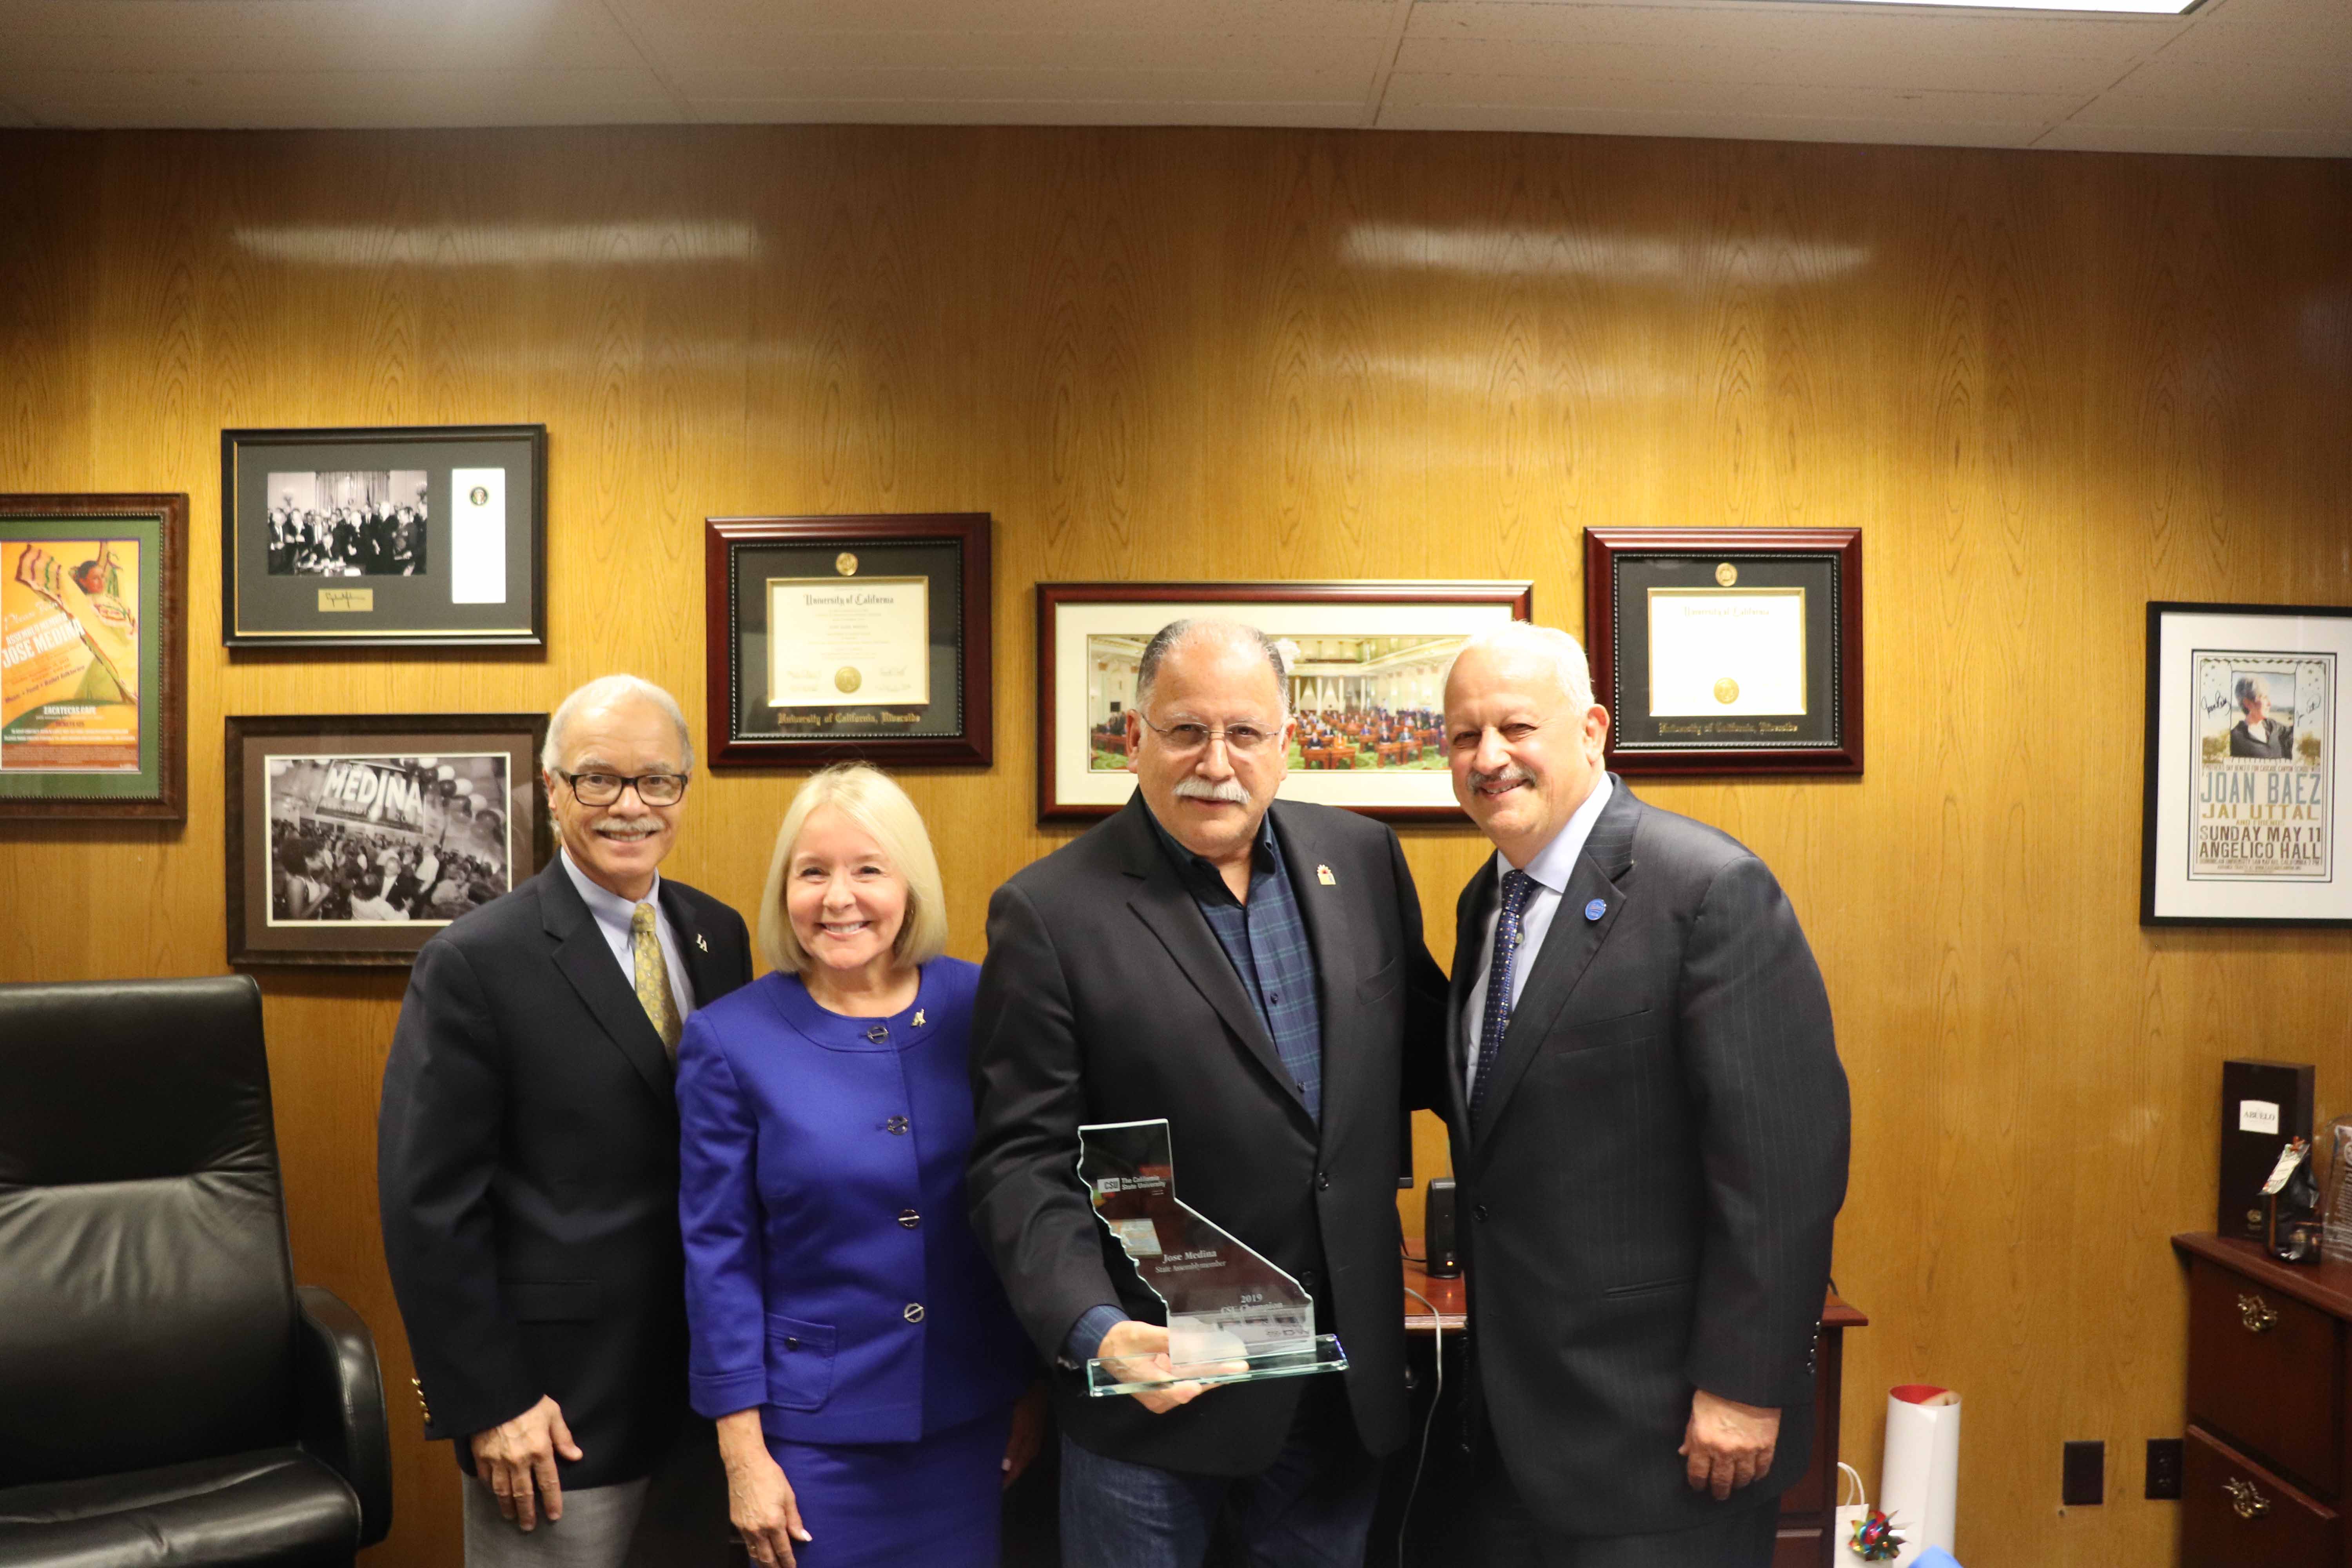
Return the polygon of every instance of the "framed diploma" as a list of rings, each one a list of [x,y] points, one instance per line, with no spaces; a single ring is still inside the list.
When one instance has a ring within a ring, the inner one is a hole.
[[[891,764],[989,764],[992,760],[991,521],[986,514],[950,514],[709,519],[706,527],[709,760],[714,767],[810,766],[853,758]]]
[[[552,855],[552,833],[537,773],[547,714],[230,716],[226,720],[226,861],[228,961],[234,964],[406,966],[425,942],[457,917],[496,899],[538,872]]]
[[[1141,653],[1158,629],[1179,618],[1213,616],[1252,624],[1275,640],[1284,656],[1293,721],[1281,796],[1342,806],[1390,821],[1461,821],[1443,740],[1443,682],[1453,658],[1468,637],[1492,626],[1532,617],[1531,585],[1526,582],[1339,581],[1247,583],[1076,583],[1039,584],[1039,802],[1042,819],[1100,817],[1119,810],[1135,789],[1128,738]]]
[[[2338,803],[2352,776],[2336,742],[2333,718],[2352,665],[2352,608],[2158,602],[2148,605],[2141,921],[2147,925],[2352,926],[2352,866],[2336,858]]]
[[[1607,765],[1625,774],[1861,773],[1864,766],[1860,530],[1587,529],[1586,533],[1586,640],[1597,700],[1610,710]]]
[[[0,495],[0,818],[128,818],[177,821],[184,818],[185,698],[185,563],[188,500],[185,494]]]
[[[222,436],[224,642],[230,647],[544,645],[546,427],[532,426],[226,431]]]

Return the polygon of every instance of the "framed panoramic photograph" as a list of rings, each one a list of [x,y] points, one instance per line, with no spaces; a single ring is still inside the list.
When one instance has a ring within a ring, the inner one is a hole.
[[[2146,924],[2352,926],[2352,867],[2336,860],[2343,788],[2352,781],[2333,726],[2344,674],[2352,668],[2352,608],[2158,602],[2147,606],[2147,658],[2141,920]]]
[[[222,439],[224,642],[230,647],[543,645],[545,630],[546,427],[527,426],[225,431]]]
[[[992,763],[991,519],[984,513],[940,514],[714,518],[706,524],[706,616],[709,761],[714,767],[812,767],[856,758],[888,766]]]
[[[1588,529],[1585,533],[1586,641],[1597,699],[1612,715],[1605,758],[1612,770],[1630,775],[1859,774],[1864,769],[1861,537],[1857,529]]]
[[[185,559],[189,498],[183,494],[41,494],[0,496],[0,818],[184,819]]]
[[[1391,821],[1458,819],[1442,733],[1443,678],[1454,654],[1471,635],[1500,623],[1531,618],[1532,584],[1523,582],[1340,582],[1038,584],[1040,818],[1103,817],[1120,808],[1133,792],[1126,729],[1140,655],[1155,631],[1179,617],[1218,616],[1256,626],[1284,651],[1296,723],[1282,796],[1348,807]]]
[[[238,964],[405,965],[433,932],[537,873],[551,856],[551,830],[536,774],[548,721],[545,713],[432,715],[229,716],[226,721],[226,903],[228,962]]]

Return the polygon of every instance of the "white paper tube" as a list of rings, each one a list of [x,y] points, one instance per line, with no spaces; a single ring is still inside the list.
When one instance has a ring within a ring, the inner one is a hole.
[[[1961,1404],[1957,1393],[1927,1385],[1901,1385],[1889,1392],[1880,1493],[1882,1507],[1906,1543],[1895,1563],[1904,1568],[1931,1545],[1950,1552],[1954,1543]]]

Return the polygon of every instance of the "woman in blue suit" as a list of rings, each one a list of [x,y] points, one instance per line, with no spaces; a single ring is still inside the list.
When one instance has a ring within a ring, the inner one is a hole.
[[[928,1568],[988,1568],[998,1561],[999,1492],[1036,1447],[1040,1402],[1022,1397],[1035,1375],[1034,1358],[968,1224],[963,1173],[973,1123],[967,1059],[977,966],[942,956],[947,929],[937,862],[918,811],[897,784],[873,768],[847,765],[812,777],[784,815],[760,910],[759,942],[772,973],[692,1015],[679,1045],[677,1091],[682,1129],[681,1186],[694,1408],[716,1420],[729,1479],[730,1516],[755,1563],[804,1568],[920,1563]]]

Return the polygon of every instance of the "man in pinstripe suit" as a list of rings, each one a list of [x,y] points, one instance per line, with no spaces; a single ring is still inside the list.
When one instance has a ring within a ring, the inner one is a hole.
[[[1450,1117],[1468,1265],[1475,1438],[1484,1455],[1477,1520],[1485,1564],[1554,1568],[1765,1568],[1775,1546],[1776,1499],[1805,1468],[1810,1447],[1814,1347],[1848,1159],[1848,1099],[1822,979],[1790,905],[1762,862],[1714,828],[1644,805],[1601,767],[1608,713],[1594,701],[1581,647],[1562,632],[1519,624],[1473,639],[1447,677],[1445,728],[1456,796],[1498,850],[1461,895],[1450,1018]]]

